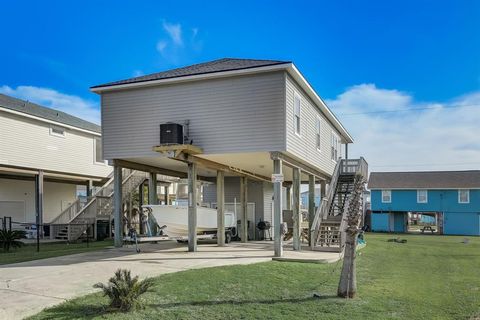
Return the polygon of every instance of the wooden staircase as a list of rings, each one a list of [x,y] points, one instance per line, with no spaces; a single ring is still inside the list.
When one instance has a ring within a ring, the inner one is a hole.
[[[354,184],[355,176],[359,174],[366,178],[368,174],[368,165],[364,159],[358,159],[338,160],[335,168],[326,197],[322,201],[317,211],[312,224],[311,234],[312,238],[311,244],[312,250],[320,251],[343,252],[345,238],[344,233],[344,219],[346,212],[348,201],[354,189]]]
[[[73,241],[77,240],[85,236],[89,226],[93,225],[98,218],[112,219],[113,209],[113,197],[114,193],[113,184],[113,176],[91,197],[84,198],[79,198],[56,218],[51,222],[50,226],[51,238],[60,240]],[[125,178],[122,183],[122,197],[126,203],[129,195],[137,190],[140,185],[147,179],[147,173],[127,169],[123,169]]]

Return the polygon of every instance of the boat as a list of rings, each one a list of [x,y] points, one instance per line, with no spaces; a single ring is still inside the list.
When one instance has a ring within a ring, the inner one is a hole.
[[[162,229],[163,233],[172,238],[180,238],[188,236],[188,206],[172,205],[144,205],[142,208],[149,212],[149,224],[152,225],[152,222]],[[197,234],[216,234],[217,228],[217,210],[215,209],[197,206]],[[225,212],[225,230],[231,230],[236,227],[236,216],[234,212]]]

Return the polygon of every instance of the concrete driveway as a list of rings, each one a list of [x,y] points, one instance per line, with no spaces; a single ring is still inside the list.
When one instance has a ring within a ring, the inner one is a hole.
[[[157,275],[191,269],[238,264],[247,264],[268,261],[272,260],[273,248],[270,242],[231,243],[228,247],[218,247],[214,244],[198,245],[199,251],[194,253],[186,253],[186,247],[175,242],[165,242],[157,244],[145,244],[141,246],[142,252],[137,254],[132,246],[119,249],[107,249],[98,251],[0,266],[0,301],[5,302],[0,304],[0,319],[20,319],[38,312],[47,307],[55,305],[69,299],[96,291],[92,286],[98,282],[106,282],[118,268],[130,269],[132,273],[144,277]],[[299,253],[286,251],[286,256],[305,258],[309,261],[311,258],[322,259],[331,262],[338,260],[338,254],[332,253],[304,252]]]

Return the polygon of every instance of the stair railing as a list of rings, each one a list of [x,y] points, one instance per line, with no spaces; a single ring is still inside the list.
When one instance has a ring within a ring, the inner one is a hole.
[[[56,235],[62,228],[61,223],[66,224],[68,229],[68,240],[71,241],[78,239],[86,230],[88,225],[94,223],[96,217],[100,215],[105,216],[110,216],[113,210],[113,196],[114,192],[113,185],[113,176],[96,192],[94,196],[89,198],[87,202],[83,206],[79,207],[77,203],[81,199],[79,199],[61,214],[61,218],[57,218],[55,223],[58,225],[52,225],[52,235]],[[132,170],[124,170],[129,173],[126,178],[122,181],[123,190],[122,195],[124,198],[142,183],[146,178],[146,173],[139,174],[139,172]]]
[[[337,183],[340,172],[340,168],[342,165],[343,160],[339,159],[335,167],[329,186],[328,190],[326,194],[326,197],[322,199],[321,203],[316,212],[312,225],[310,232],[312,239],[311,244],[312,248],[316,246],[318,242],[318,238],[320,234],[320,227],[322,220],[327,219],[329,210],[333,201],[334,196]]]

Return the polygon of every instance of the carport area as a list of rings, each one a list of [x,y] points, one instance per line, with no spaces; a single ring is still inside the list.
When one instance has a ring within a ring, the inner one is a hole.
[[[271,261],[273,257],[273,241],[259,241],[244,243],[235,242],[230,244],[228,248],[218,246],[214,243],[205,243],[198,247],[197,252],[187,252],[185,246],[172,241],[153,244],[141,244],[141,253],[137,254],[132,246],[39,260],[22,263],[0,266],[0,298],[3,302],[0,307],[0,314],[7,319],[19,319],[34,314],[47,307],[55,305],[71,298],[94,292],[93,285],[98,282],[106,282],[119,267],[128,269],[142,277],[147,277],[191,269],[239,264],[246,264]],[[329,263],[337,261],[340,257],[338,253],[328,252],[294,251],[288,242],[285,246],[284,257],[299,261],[323,263]]]
[[[206,194],[198,189],[198,181],[208,182],[215,186],[215,205],[217,212],[217,243],[219,247],[225,246],[225,210],[227,204],[225,200],[225,179],[234,177],[238,177],[238,202],[240,209],[236,216],[239,222],[238,235],[244,244],[253,238],[249,236],[249,223],[253,222],[253,231],[259,221],[267,221],[272,224],[269,237],[274,239],[274,245],[270,247],[276,257],[282,257],[284,244],[283,215],[288,213],[292,221],[287,227],[292,235],[292,245],[295,252],[303,249],[302,239],[308,238],[315,212],[314,192],[316,184],[320,184],[323,198],[330,177],[327,173],[311,166],[305,162],[281,152],[260,152],[252,154],[216,155],[204,155],[202,149],[193,145],[167,145],[165,146],[154,146],[155,156],[149,158],[115,159],[111,161],[114,167],[114,193],[113,214],[116,221],[122,221],[122,207],[124,190],[122,170],[127,169],[149,172],[151,177],[149,183],[155,184],[155,175],[159,174],[186,179],[187,183],[188,221],[188,252],[197,252],[197,240],[199,235],[197,229],[197,211],[202,199],[206,198]],[[248,212],[249,204],[248,190],[249,180],[264,184],[264,193],[261,198],[264,208],[259,220],[250,221]],[[308,212],[303,216],[300,207],[300,191],[302,183],[308,185],[309,203]],[[123,246],[123,225],[115,224],[115,247]],[[156,204],[155,194],[149,194],[149,204]],[[286,200],[283,204],[284,191]],[[150,191],[156,190],[151,186]]]

